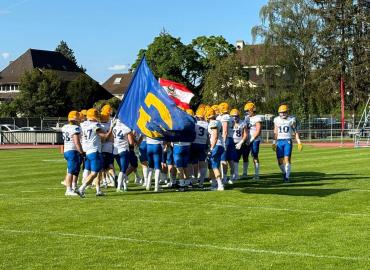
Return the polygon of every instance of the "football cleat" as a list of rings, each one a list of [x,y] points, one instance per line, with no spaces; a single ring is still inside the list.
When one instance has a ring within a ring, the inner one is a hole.
[[[84,192],[79,190],[78,188],[76,191],[76,194],[82,198],[85,198],[85,193]]]
[[[65,196],[78,196],[78,194],[72,191],[66,191],[65,194]]]
[[[102,196],[106,196],[106,194],[100,191],[96,193],[97,198],[98,197]]]

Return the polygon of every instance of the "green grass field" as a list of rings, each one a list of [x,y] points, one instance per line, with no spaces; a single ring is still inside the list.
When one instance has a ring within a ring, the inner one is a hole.
[[[95,197],[93,190],[88,190],[86,199],[64,197],[64,189],[60,184],[65,172],[65,164],[57,149],[35,150],[0,150],[0,269],[370,269],[370,149],[326,149],[306,147],[302,153],[293,153],[292,183],[282,184],[272,149],[263,147],[261,151],[261,179],[257,181],[246,178],[223,192],[195,191],[181,193],[168,190],[158,194],[144,191],[141,187],[132,186],[129,192],[117,194],[114,189],[108,189],[106,197]]]

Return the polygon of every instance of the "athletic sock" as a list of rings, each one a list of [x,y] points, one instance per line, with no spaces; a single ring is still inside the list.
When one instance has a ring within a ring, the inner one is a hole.
[[[243,175],[247,175],[248,173],[248,168],[249,162],[243,162]]]
[[[90,172],[91,171],[89,171],[85,169],[83,171],[82,179],[83,177],[82,182],[83,183],[85,183],[86,179]]]
[[[287,179],[289,179],[291,170],[291,164],[289,163],[288,162],[285,166],[285,168],[286,174],[285,174]]]
[[[155,177],[154,175],[155,183],[155,191],[158,191],[159,189],[159,183],[161,171],[158,169],[156,169],[155,172]]]
[[[149,168],[148,171],[148,175],[146,185],[146,189],[149,190],[151,186],[152,175],[153,173],[153,169]]]
[[[282,173],[285,175],[286,171],[285,170],[285,164],[281,164],[280,166],[279,164],[279,167]]]
[[[123,183],[122,181],[123,185],[123,188],[126,192],[127,188],[128,177],[126,176],[127,175],[123,173]]]
[[[97,194],[100,193],[100,183],[97,183],[96,186],[96,192]]]
[[[255,163],[254,165],[255,169],[255,175],[258,176],[259,176],[259,163]]]
[[[123,180],[124,176],[123,172],[120,172],[118,176],[118,181],[117,179],[118,184],[117,185],[117,189],[121,189],[122,187]]]
[[[146,166],[142,168],[143,172],[144,183],[146,184],[147,183],[148,173],[148,166],[147,168]]]
[[[200,173],[199,184],[202,185],[203,185],[205,177],[206,177],[207,169],[208,168],[200,168]]]
[[[239,177],[239,164],[238,162],[234,162],[234,178],[236,181]]]

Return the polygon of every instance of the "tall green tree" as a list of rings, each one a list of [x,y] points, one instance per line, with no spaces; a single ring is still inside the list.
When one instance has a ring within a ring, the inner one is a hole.
[[[66,42],[62,40],[58,46],[57,46],[55,50],[56,52],[60,52],[62,54],[71,61],[78,66],[77,60],[74,54],[74,51],[70,48]],[[84,72],[86,72],[86,68],[83,67],[83,65],[79,65],[79,68]]]
[[[99,100],[99,92],[100,88],[99,84],[88,76],[83,74],[78,77],[72,81],[68,83],[67,90],[67,97],[69,100],[68,104],[70,109],[78,109],[76,110],[88,109],[87,106],[92,106],[95,102]]]
[[[200,36],[194,39],[193,39],[191,44],[194,49],[199,55],[199,60],[205,69],[212,68],[216,64],[217,60],[219,60],[229,56],[235,52],[235,47],[231,44],[222,36]]]
[[[311,93],[316,87],[312,78],[312,71],[317,67],[318,61],[318,53],[319,47],[317,43],[317,36],[319,24],[319,17],[311,11],[312,5],[306,0],[271,0],[260,10],[260,15],[262,23],[251,30],[254,38],[262,38],[263,42],[268,46],[277,46],[284,49],[284,52],[281,64],[295,70],[294,81],[289,83],[289,87],[292,87],[295,91],[295,96],[299,98],[295,102],[301,105],[301,111],[297,113],[307,116],[310,111],[310,99]]]
[[[321,48],[320,53],[320,71],[319,76],[320,90],[330,95],[339,109],[340,95],[339,97],[340,81],[343,78],[345,85],[345,103],[346,107],[351,113],[355,113],[360,105],[365,102],[366,97],[370,92],[369,85],[369,37],[370,15],[370,6],[368,1],[364,0],[340,0],[336,1],[322,0],[313,0],[313,10],[320,18],[321,26],[318,37],[318,42]]]
[[[74,52],[63,39],[58,46],[57,46],[55,50],[56,52],[60,52],[62,54],[71,61],[77,65],[77,61],[75,57]]]
[[[33,69],[32,71],[26,72],[22,75],[20,85],[20,91],[13,103],[17,108],[17,113],[30,117],[33,116],[37,117],[66,115],[67,112],[65,92],[66,87],[59,76],[54,71]]]
[[[180,39],[172,36],[166,32],[162,32],[159,36],[155,37],[153,42],[149,44],[147,49],[140,49],[137,59],[132,68],[136,68],[145,54],[148,64],[156,77],[161,77],[181,83],[182,83],[189,87],[190,89],[195,90],[196,86],[201,74],[202,69],[201,65],[197,60],[199,56],[192,46],[183,44]]]
[[[232,107],[241,109],[247,100],[259,101],[261,97],[249,85],[246,79],[246,75],[239,59],[234,55],[232,56],[214,61],[214,67],[206,73],[204,86],[202,89],[203,102],[210,104],[217,104],[225,101],[229,103]]]

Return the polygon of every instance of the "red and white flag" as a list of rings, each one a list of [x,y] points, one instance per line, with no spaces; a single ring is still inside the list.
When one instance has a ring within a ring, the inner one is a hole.
[[[168,80],[160,78],[159,80],[159,84],[164,88],[167,93],[176,104],[176,105],[185,109],[189,109],[190,107],[189,105],[190,101],[194,95],[193,93],[182,84]]]

